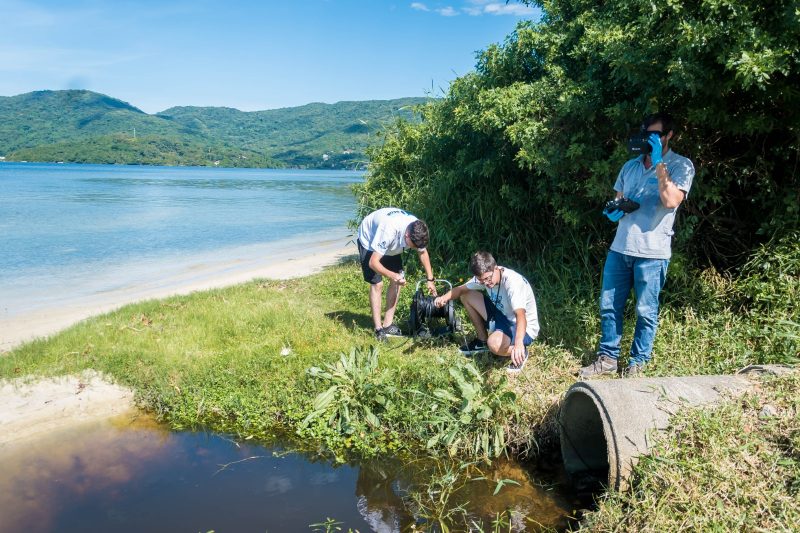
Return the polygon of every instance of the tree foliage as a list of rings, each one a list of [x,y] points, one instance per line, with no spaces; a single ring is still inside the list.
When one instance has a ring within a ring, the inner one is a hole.
[[[430,223],[437,250],[447,259],[463,260],[466,252],[481,247],[526,261],[539,252],[544,244],[569,234],[589,235],[592,243],[607,239],[612,229],[600,216],[600,204],[610,197],[617,172],[628,156],[623,141],[646,113],[668,111],[677,119],[678,131],[672,145],[675,151],[692,159],[697,170],[693,190],[679,212],[677,243],[694,262],[711,262],[725,268],[741,264],[758,244],[798,226],[800,199],[798,172],[800,141],[800,8],[794,0],[683,0],[556,0],[530,3],[543,8],[541,22],[522,22],[503,44],[492,45],[479,54],[475,71],[455,80],[444,97],[420,108],[421,124],[398,122],[372,154],[369,182],[359,191],[364,210],[388,204],[405,206]]]

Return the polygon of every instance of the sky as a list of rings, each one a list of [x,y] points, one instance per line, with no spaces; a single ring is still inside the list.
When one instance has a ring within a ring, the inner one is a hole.
[[[403,1],[359,0],[0,0],[0,96],[11,96],[36,90],[87,89],[121,99],[151,114],[178,105],[231,107],[248,111],[297,106],[312,102],[383,99],[413,96],[442,96],[452,80],[474,69],[477,52],[494,43],[502,43],[521,20],[539,19],[539,10],[515,1],[495,0]]]

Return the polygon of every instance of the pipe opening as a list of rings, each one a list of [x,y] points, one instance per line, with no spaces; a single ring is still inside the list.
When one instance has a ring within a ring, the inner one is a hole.
[[[561,433],[561,449],[565,469],[576,489],[595,490],[609,481],[609,466],[608,448],[604,428],[603,418],[594,400],[582,390],[572,390],[566,397],[562,405],[560,417]]]

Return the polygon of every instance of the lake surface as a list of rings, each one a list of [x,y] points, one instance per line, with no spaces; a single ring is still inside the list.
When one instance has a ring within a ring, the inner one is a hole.
[[[0,163],[0,319],[14,317],[40,309],[63,307],[85,298],[148,284],[164,287],[179,279],[184,282],[203,273],[210,277],[247,265],[320,246],[321,242],[343,249],[351,237],[346,222],[354,216],[355,200],[350,186],[363,180],[363,172],[101,165]]]
[[[341,523],[342,530],[393,532],[407,530],[414,524],[423,524],[411,493],[422,490],[431,473],[430,465],[389,460],[337,465],[317,456],[235,441],[216,434],[169,431],[146,416],[126,417],[55,433],[15,449],[0,449],[3,473],[0,477],[0,532],[40,532],[243,531],[280,532],[325,531],[324,526],[310,527],[331,518]],[[534,531],[549,527],[565,529],[571,501],[554,486],[535,481],[518,465],[501,462],[481,473],[487,478],[468,481],[451,499],[451,505],[463,504],[471,520],[482,521],[484,531],[492,531],[491,519],[509,509],[512,523],[501,530]],[[497,479],[511,479],[520,485],[507,484],[495,495]]]

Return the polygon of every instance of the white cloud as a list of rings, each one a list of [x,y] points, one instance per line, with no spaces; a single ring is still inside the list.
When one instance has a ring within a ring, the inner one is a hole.
[[[484,13],[495,15],[512,15],[516,16],[531,15],[535,12],[534,8],[521,4],[510,4],[490,3],[485,5],[483,9]]]
[[[414,2],[412,3],[411,4],[411,8],[416,10],[425,11],[430,11],[430,10],[425,4],[418,2]]]
[[[467,0],[471,7],[464,7],[463,11],[472,16],[479,16],[484,14],[521,16],[532,15],[536,13],[536,9],[530,6],[519,3],[502,3],[492,0]]]
[[[449,6],[446,6],[448,7],[438,9],[436,10],[440,15],[450,17],[459,15],[458,11],[456,11],[453,7]]]

